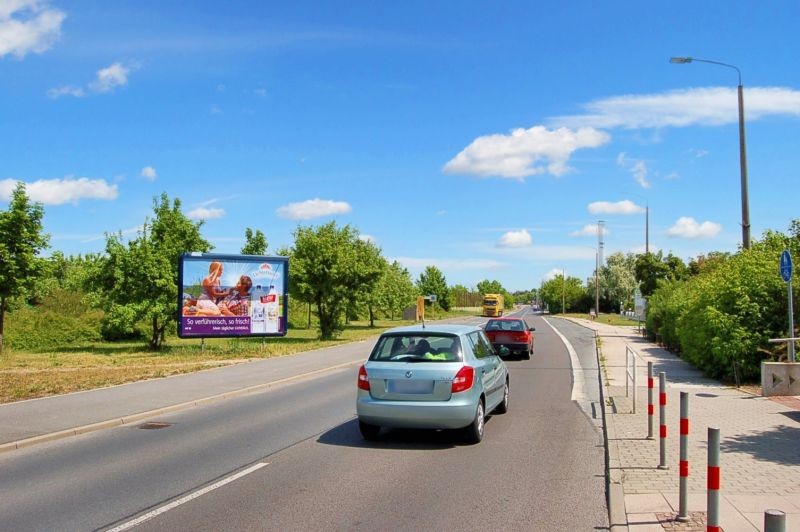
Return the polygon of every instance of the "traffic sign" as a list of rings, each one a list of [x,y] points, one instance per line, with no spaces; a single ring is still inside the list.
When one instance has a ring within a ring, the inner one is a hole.
[[[784,250],[781,256],[780,263],[780,272],[782,277],[784,281],[789,282],[791,278],[793,266],[792,265],[792,259],[789,250]]]

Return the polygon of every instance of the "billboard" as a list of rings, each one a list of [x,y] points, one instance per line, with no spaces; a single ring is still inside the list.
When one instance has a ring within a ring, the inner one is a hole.
[[[182,338],[273,336],[285,336],[287,331],[288,258],[250,255],[231,255],[204,253],[188,253],[180,256],[178,266],[179,302],[178,336]]]

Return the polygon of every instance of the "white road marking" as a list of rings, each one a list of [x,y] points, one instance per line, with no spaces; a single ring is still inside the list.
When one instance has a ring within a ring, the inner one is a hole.
[[[571,344],[565,336],[559,331],[546,319],[543,319],[560,338],[569,352],[572,369],[573,379],[573,384],[571,400],[584,401],[590,401],[590,398],[587,396],[584,388],[583,375],[578,373],[583,371],[576,352]]]
[[[256,471],[268,465],[268,463],[258,463],[250,467],[233,475],[181,498],[130,521],[122,524],[106,532],[121,532],[132,528],[177,507],[223,486]]]

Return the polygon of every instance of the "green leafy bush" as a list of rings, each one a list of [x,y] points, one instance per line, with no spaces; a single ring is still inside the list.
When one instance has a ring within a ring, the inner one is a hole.
[[[25,350],[47,350],[68,345],[73,345],[100,340],[100,325],[104,312],[93,308],[84,301],[83,292],[55,289],[36,306],[26,306],[16,309],[6,316],[5,339],[10,348]]]
[[[791,248],[796,256],[800,248],[800,235],[788,236],[772,231],[765,233],[763,239],[754,243],[750,249],[716,260],[713,266],[700,270],[698,274],[684,281],[661,282],[648,302],[647,328],[659,335],[665,344],[680,350],[681,356],[713,378],[733,380],[736,375],[750,381],[759,378],[761,360],[778,358],[780,348],[768,342],[770,338],[786,337],[788,309],[786,284],[778,274],[778,260],[783,249]]]

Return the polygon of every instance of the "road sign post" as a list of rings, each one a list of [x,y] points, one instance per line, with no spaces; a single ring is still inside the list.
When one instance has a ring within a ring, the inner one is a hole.
[[[793,268],[791,255],[788,249],[783,251],[780,261],[780,273],[784,281],[787,281],[788,291],[788,307],[789,329],[787,349],[789,362],[795,362],[795,343],[793,339],[795,335],[794,332],[793,307],[792,288],[792,272]]]

